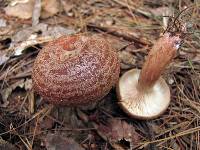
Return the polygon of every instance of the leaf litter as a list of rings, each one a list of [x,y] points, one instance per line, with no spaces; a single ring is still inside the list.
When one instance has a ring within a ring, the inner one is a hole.
[[[105,125],[101,124],[99,125],[98,130],[100,132],[106,136],[108,140],[112,143],[120,143],[120,141],[124,141],[123,140],[127,142],[129,146],[129,149],[133,149],[134,145],[138,145],[136,144],[140,141],[140,137],[139,135],[135,130],[134,126],[133,126],[125,121],[113,118],[108,120],[108,124]]]
[[[100,0],[96,1],[89,0],[77,1],[71,1],[41,0],[36,1],[28,0],[16,0],[14,1],[3,1],[0,7],[0,19],[0,106],[0,142],[0,147],[7,149],[47,149],[51,150],[56,148],[60,150],[65,148],[72,149],[115,149],[119,150],[132,149],[198,149],[200,144],[199,136],[200,132],[200,72],[199,17],[199,3],[185,0],[178,3],[172,0],[162,1],[151,1],[147,0],[137,1],[118,0],[104,1]],[[52,106],[43,102],[41,97],[32,90],[31,72],[34,60],[40,50],[47,42],[64,35],[75,34],[99,34],[109,40],[117,50],[121,61],[121,74],[132,68],[141,68],[149,49],[166,27],[166,22],[170,20],[170,16],[163,19],[162,15],[171,16],[175,15],[186,7],[191,5],[195,8],[186,11],[181,19],[182,21],[190,15],[186,21],[192,25],[193,34],[188,35],[175,59],[167,69],[164,78],[169,82],[172,95],[172,100],[168,109],[163,115],[156,119],[148,121],[141,121],[129,118],[118,106],[116,94],[113,90],[106,96],[98,106],[90,110],[77,110],[73,108],[69,109]]]

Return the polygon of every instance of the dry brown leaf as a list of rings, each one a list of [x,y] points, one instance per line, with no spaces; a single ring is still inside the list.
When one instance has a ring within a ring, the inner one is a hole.
[[[4,9],[7,15],[17,17],[23,19],[29,19],[33,16],[32,15],[34,4],[34,0],[29,0],[29,1],[21,3],[17,3],[16,5],[10,5],[5,8]]]
[[[139,141],[140,140],[139,135],[135,130],[134,126],[130,124],[129,124],[125,121],[112,118],[114,119],[110,119],[108,124],[107,126],[103,125],[100,125],[98,129],[98,131],[99,131],[105,135],[109,140],[110,141],[116,143],[116,142],[120,142],[122,140],[126,140],[124,141],[130,142],[130,148],[134,145],[136,145]]]
[[[46,146],[47,150],[84,150],[78,143],[71,138],[69,138],[65,137],[60,134],[48,134],[45,141]]]

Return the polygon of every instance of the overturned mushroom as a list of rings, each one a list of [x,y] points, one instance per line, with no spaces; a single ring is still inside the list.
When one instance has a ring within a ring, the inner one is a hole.
[[[164,79],[160,77],[164,69],[170,62],[175,55],[178,48],[179,48],[181,41],[180,35],[174,35],[170,33],[165,33],[154,45],[149,54],[145,62],[141,71],[136,69],[131,70],[123,74],[119,81],[117,89],[118,99],[119,97],[119,103],[122,109],[131,116],[140,119],[151,119],[156,117],[163,113],[167,108],[170,102],[170,92],[169,88]]]

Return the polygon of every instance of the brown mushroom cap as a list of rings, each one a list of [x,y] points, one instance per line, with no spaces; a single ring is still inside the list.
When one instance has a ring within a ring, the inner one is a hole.
[[[35,61],[33,69],[32,76],[34,88],[43,98],[53,104],[70,105],[74,106],[86,104],[99,100],[107,94],[110,90],[116,83],[118,81],[120,68],[119,61],[117,56],[117,52],[111,47],[107,41],[97,36],[87,36],[75,35],[73,36],[65,36],[51,42],[44,47],[39,53]]]
[[[167,108],[169,106],[170,100],[170,91],[168,86],[165,81],[161,78],[158,79],[158,80],[150,90],[144,92],[138,91],[137,84],[138,86],[138,81],[140,73],[140,70],[134,69],[133,69],[123,74],[123,75],[120,79],[117,88],[117,92],[119,100],[119,103],[121,107],[126,113],[135,118],[142,119],[151,119],[156,117],[163,113]]]

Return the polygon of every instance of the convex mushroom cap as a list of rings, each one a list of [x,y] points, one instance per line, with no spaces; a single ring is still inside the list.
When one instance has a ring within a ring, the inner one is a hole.
[[[175,55],[177,50],[179,47],[181,42],[181,38],[177,35],[173,35],[169,33],[165,33],[154,45],[149,54],[145,62],[141,71],[137,69],[133,69],[123,74],[119,81],[117,88],[117,92],[120,106],[126,113],[135,118],[142,119],[150,119],[155,118],[162,114],[167,108],[170,102],[170,90],[167,84],[161,76],[160,76],[164,69],[170,62]]]
[[[47,101],[54,104],[58,104],[72,106],[78,106],[91,103],[101,99],[101,98],[105,96],[116,83],[118,81],[120,68],[119,61],[117,55],[117,53],[106,40],[98,36],[92,36],[74,35],[72,36],[65,36],[50,42],[40,51],[35,61],[32,74],[34,89]]]

